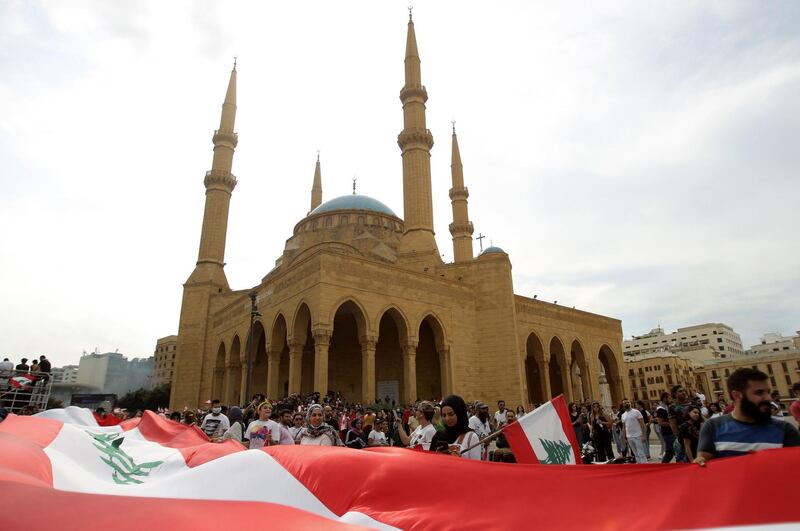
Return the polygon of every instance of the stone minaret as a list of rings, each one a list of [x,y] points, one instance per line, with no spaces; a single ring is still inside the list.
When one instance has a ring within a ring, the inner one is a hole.
[[[399,93],[403,108],[404,128],[398,136],[398,144],[402,152],[403,177],[404,217],[405,230],[401,243],[400,249],[402,253],[423,253],[435,251],[435,256],[440,259],[434,236],[431,185],[430,150],[433,145],[433,138],[426,126],[425,103],[428,98],[426,90],[421,81],[420,57],[418,53],[413,21],[409,14],[405,63],[405,84]]]
[[[173,410],[179,410],[185,406],[193,408],[199,405],[200,397],[208,397],[212,391],[214,363],[210,358],[215,354],[206,349],[207,329],[214,302],[213,295],[231,292],[224,271],[224,256],[230,198],[237,181],[231,172],[233,156],[238,139],[234,129],[236,106],[236,64],[234,64],[222,110],[220,125],[213,137],[214,149],[212,168],[206,174],[204,182],[206,190],[205,206],[199,250],[196,267],[184,285],[176,352],[176,364],[169,407]]]
[[[448,226],[453,240],[454,262],[461,262],[473,260],[473,245],[472,236],[474,228],[468,217],[468,189],[464,186],[463,171],[456,133],[453,125],[451,165],[452,187],[449,192],[452,204],[453,222]]]
[[[236,64],[234,63],[222,109],[220,124],[213,137],[214,151],[211,170],[206,173],[204,182],[206,190],[205,206],[197,265],[188,282],[211,282],[228,289],[228,284],[223,269],[229,207],[231,194],[237,183],[235,176],[231,173],[234,151],[238,141],[238,136],[234,131],[236,108]]]
[[[320,167],[319,152],[317,158],[311,194],[311,204],[310,211],[312,211],[322,203],[321,169]]]

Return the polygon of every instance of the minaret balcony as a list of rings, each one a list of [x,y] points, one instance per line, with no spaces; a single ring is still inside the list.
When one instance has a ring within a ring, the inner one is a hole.
[[[212,140],[215,145],[220,144],[228,144],[235,148],[238,144],[238,133],[230,131],[219,130],[215,130]]]
[[[423,103],[427,101],[428,95],[425,86],[418,84],[413,85],[407,85],[402,88],[400,92],[400,101],[405,102],[410,99],[418,99]]]
[[[206,188],[217,188],[221,187],[232,192],[238,182],[235,175],[227,171],[215,170],[206,171],[204,182]]]
[[[471,236],[474,232],[474,228],[472,222],[468,222],[462,223],[458,223],[454,222],[449,225],[449,230],[452,236],[461,235],[467,235]]]
[[[469,196],[468,188],[464,187],[460,188],[451,188],[449,191],[449,196],[451,200],[466,200]]]
[[[402,150],[403,149],[414,147],[415,144],[426,148],[429,150],[433,147],[433,137],[429,129],[414,129],[404,129],[398,136],[398,144]]]

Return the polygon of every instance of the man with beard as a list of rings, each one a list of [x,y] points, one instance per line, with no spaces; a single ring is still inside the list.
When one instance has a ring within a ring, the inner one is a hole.
[[[698,457],[693,461],[703,466],[707,460],[719,457],[736,456],[759,450],[795,446],[800,446],[800,432],[789,423],[773,420],[770,409],[771,399],[767,374],[751,368],[740,368],[732,373],[727,380],[727,388],[734,405],[731,414],[711,419],[705,422],[701,430],[698,447]]]

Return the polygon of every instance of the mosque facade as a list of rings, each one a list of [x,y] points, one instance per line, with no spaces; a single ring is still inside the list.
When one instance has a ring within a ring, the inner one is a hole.
[[[275,400],[288,394],[337,391],[351,402],[368,404],[388,396],[400,404],[452,394],[493,403],[502,398],[511,406],[536,404],[563,393],[568,400],[590,398],[618,404],[627,385],[622,372],[622,333],[620,320],[514,294],[510,256],[498,247],[490,247],[475,256],[466,187],[456,133],[452,133],[451,187],[453,263],[444,263],[434,238],[430,158],[433,138],[426,126],[427,92],[422,80],[413,19],[408,22],[405,64],[405,83],[400,92],[405,126],[397,137],[402,156],[403,217],[376,199],[355,193],[323,202],[320,162],[316,165],[309,212],[296,225],[274,267],[252,288],[231,290],[223,268],[229,205],[237,181],[231,170],[238,137],[234,131],[236,108],[236,65],[231,72],[220,123],[213,136],[214,150],[212,166],[205,176],[206,199],[197,264],[184,286],[177,342],[176,364],[170,408],[194,407],[214,397],[228,404],[244,403],[246,395],[259,392]]]

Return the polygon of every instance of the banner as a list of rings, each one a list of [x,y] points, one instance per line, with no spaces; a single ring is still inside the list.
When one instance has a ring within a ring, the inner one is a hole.
[[[690,529],[750,525],[796,526],[800,521],[800,506],[774,493],[792,493],[796,487],[795,470],[800,470],[800,448],[768,450],[741,457],[713,460],[705,468],[693,464],[580,466],[505,464],[475,461],[451,456],[393,448],[363,450],[313,446],[276,446],[249,451],[235,441],[213,444],[196,428],[171,422],[150,412],[114,427],[98,427],[90,411],[67,407],[31,417],[11,415],[0,424],[0,494],[4,508],[0,513],[0,529],[111,529],[115,531],[241,529],[263,526],[275,529],[402,529],[406,530],[487,529]],[[633,493],[637,500],[620,509],[619,500]],[[751,488],[755,479],[770,488]],[[703,493],[714,495],[700,504]]]

